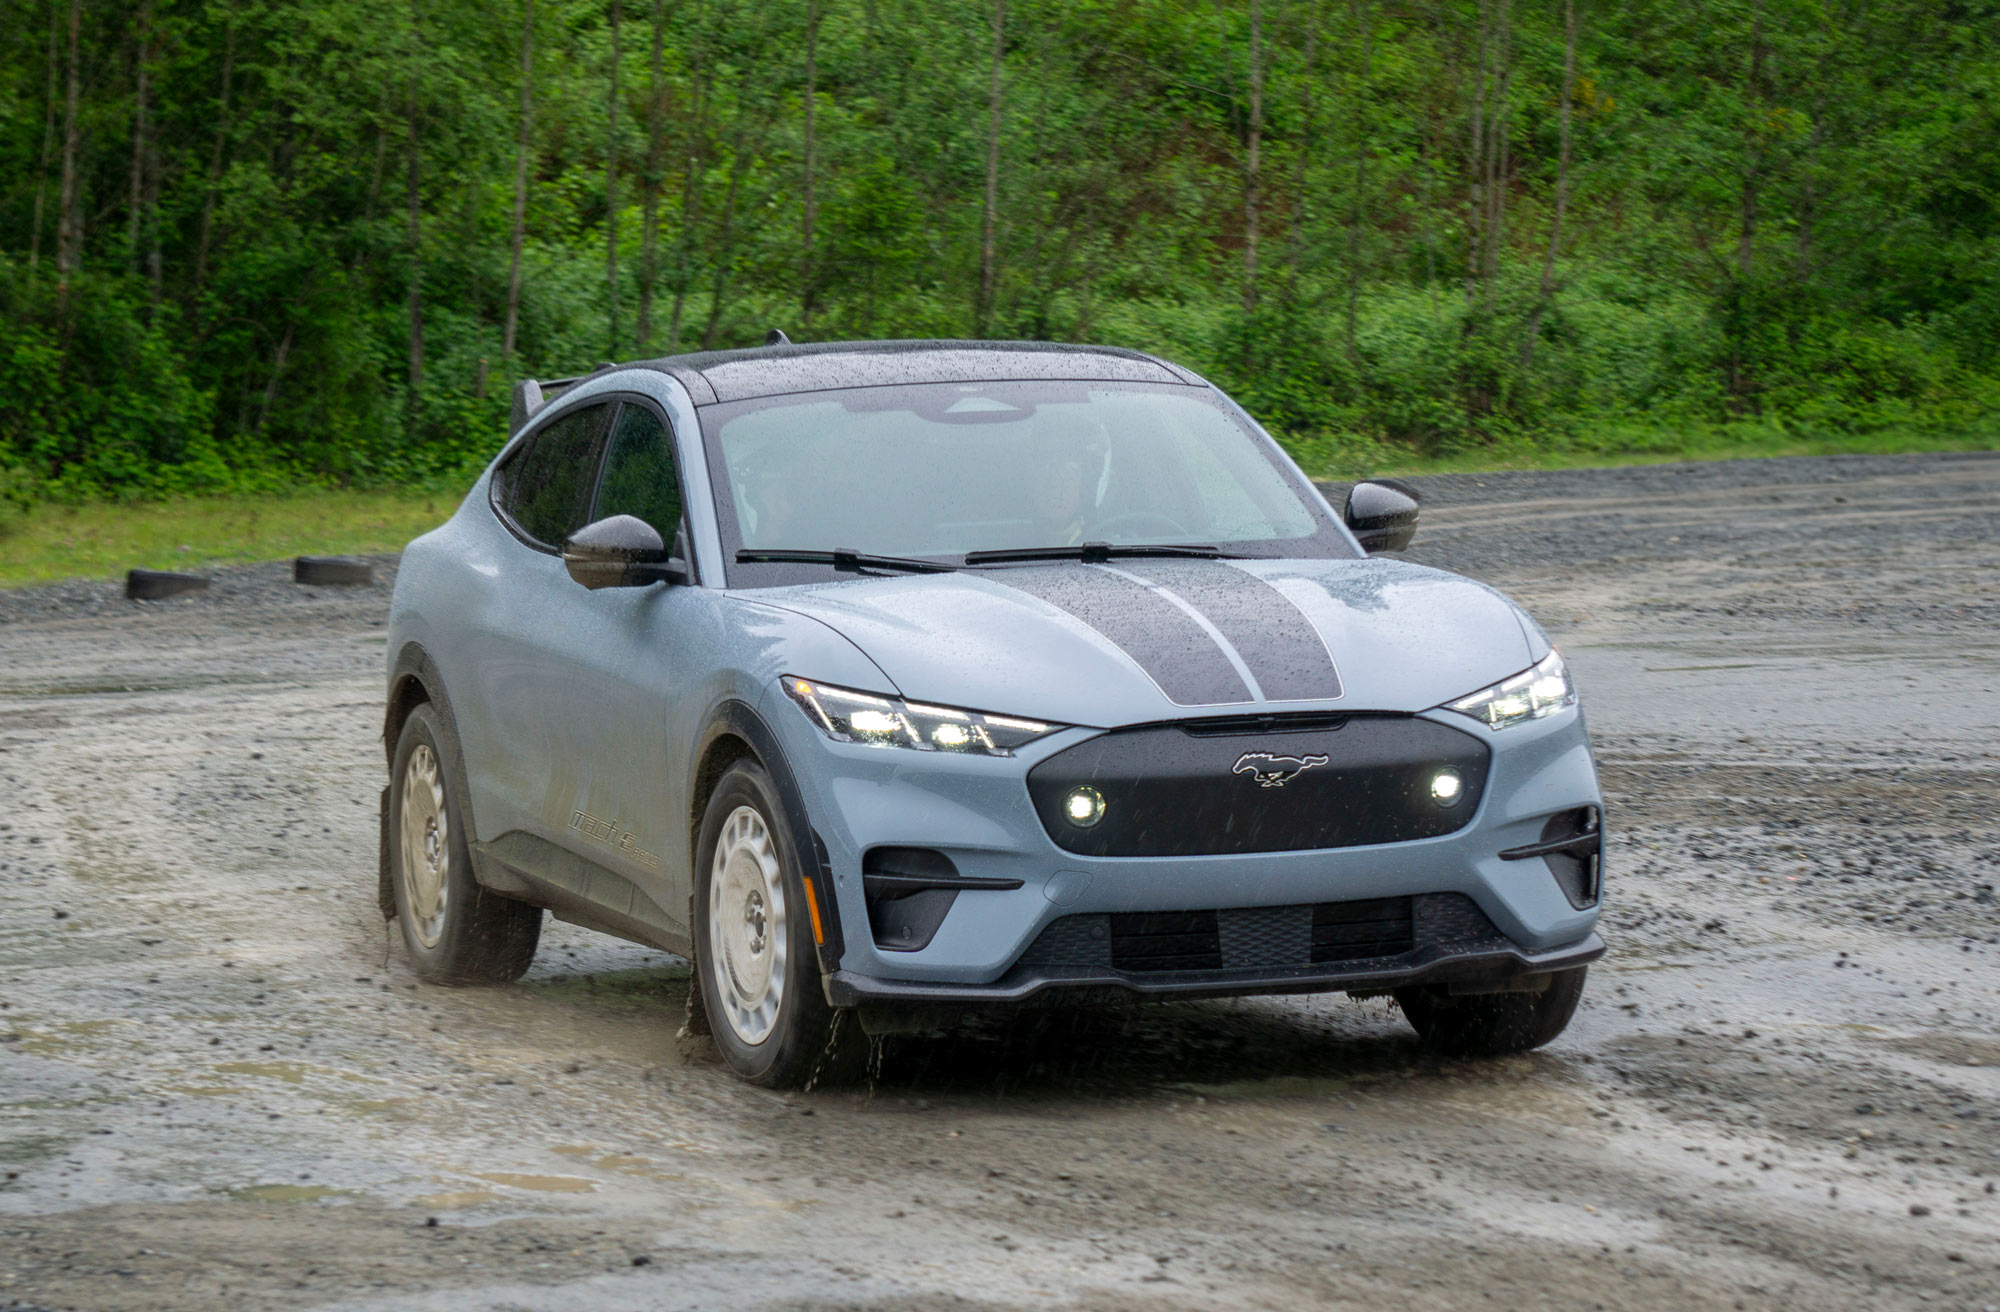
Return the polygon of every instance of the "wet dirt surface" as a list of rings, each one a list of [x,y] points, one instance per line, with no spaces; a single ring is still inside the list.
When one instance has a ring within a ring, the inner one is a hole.
[[[1810,460],[1430,479],[1414,558],[1473,573],[1523,600],[1570,656],[1588,706],[1607,792],[1611,840],[1604,960],[1569,1033],[1541,1052],[1485,1063],[1442,1061],[1418,1048],[1391,1004],[1323,997],[1184,1003],[888,1043],[872,1081],[793,1096],[740,1086],[700,1043],[676,1040],[688,981],[678,960],[552,922],[527,980],[491,991],[417,985],[374,908],[383,616],[393,562],[369,589],[296,589],[277,565],[224,572],[209,595],[133,606],[106,583],[0,594],[0,1308],[1449,1308],[2000,1308],[2000,457]]]

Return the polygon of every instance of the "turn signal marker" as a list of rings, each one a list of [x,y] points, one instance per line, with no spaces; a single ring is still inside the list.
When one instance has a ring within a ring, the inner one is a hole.
[[[816,945],[824,946],[825,940],[814,880],[809,876],[801,876],[803,883],[809,915]]]

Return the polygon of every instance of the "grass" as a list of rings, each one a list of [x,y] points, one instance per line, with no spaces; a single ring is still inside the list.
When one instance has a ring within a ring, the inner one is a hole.
[[[456,494],[421,491],[315,491],[286,497],[222,496],[125,503],[47,504],[8,519],[0,506],[0,586],[18,586],[80,577],[117,578],[130,568],[188,569],[309,554],[355,554],[393,551],[446,519],[457,508]],[[1956,450],[2000,450],[2000,431],[1987,426],[1947,432],[1909,427],[1858,434],[1808,434],[1782,428],[1734,426],[1692,430],[1635,429],[1599,431],[1588,444],[1504,443],[1436,456],[1389,444],[1310,439],[1287,444],[1315,478],[1345,481],[1372,475],[1414,475],[1615,466],[1709,460],[1838,454],[1892,454]]]
[[[1688,430],[1606,429],[1587,442],[1509,441],[1432,455],[1389,443],[1352,444],[1319,439],[1287,444],[1296,458],[1313,478],[1344,482],[1368,476],[1398,476],[1613,467],[1687,462],[1848,454],[1879,455],[2000,450],[2000,428],[1984,426],[1942,431],[1931,428],[1887,428],[1865,433],[1810,433],[1778,426],[1758,427],[1740,424]]]
[[[121,578],[130,567],[195,571],[212,565],[284,558],[300,554],[335,555],[396,551],[416,536],[442,523],[457,508],[457,497],[429,492],[316,490],[291,496],[215,496],[126,503],[44,504],[0,522],[0,586],[18,586],[75,578]]]

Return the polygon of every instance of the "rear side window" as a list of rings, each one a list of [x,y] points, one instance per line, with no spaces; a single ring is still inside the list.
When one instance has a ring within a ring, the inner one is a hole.
[[[541,543],[557,546],[585,523],[596,478],[602,435],[611,407],[598,404],[564,416],[543,427],[502,470],[495,501],[520,530]]]
[[[672,544],[682,518],[682,496],[673,456],[671,436],[663,421],[648,408],[628,402],[622,407],[610,439],[603,480],[598,495],[594,518],[600,519],[621,514],[636,516],[658,531],[665,542]]]

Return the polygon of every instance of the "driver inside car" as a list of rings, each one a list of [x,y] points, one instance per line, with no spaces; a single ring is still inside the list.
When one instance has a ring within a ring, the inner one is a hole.
[[[1087,526],[1097,520],[1109,471],[1109,437],[1100,420],[1072,411],[1045,407],[1038,410],[1031,422],[1037,451],[1033,496],[1039,522],[1041,544],[1055,546],[1079,545],[1086,540]]]

